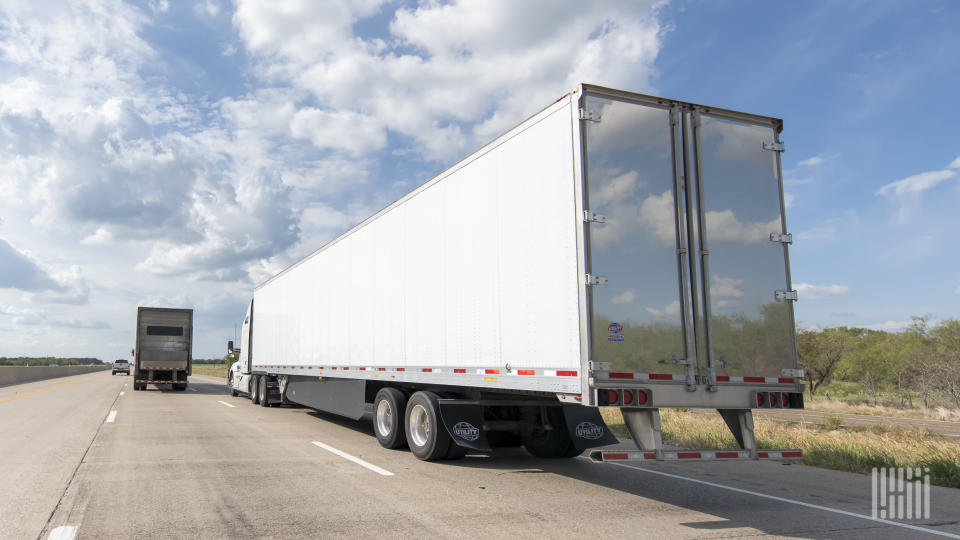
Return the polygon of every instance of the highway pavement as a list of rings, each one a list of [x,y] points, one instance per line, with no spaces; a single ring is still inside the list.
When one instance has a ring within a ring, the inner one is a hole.
[[[960,536],[960,490],[932,487],[930,519],[883,522],[871,520],[871,477],[774,462],[595,464],[586,459],[549,460],[534,458],[520,449],[500,449],[491,455],[472,454],[459,461],[426,463],[403,451],[382,449],[374,438],[369,421],[351,421],[301,408],[256,406],[244,397],[229,397],[222,379],[194,376],[186,393],[155,388],[133,393],[129,377],[98,373],[0,388],[0,538],[426,538],[754,538],[892,538]]]

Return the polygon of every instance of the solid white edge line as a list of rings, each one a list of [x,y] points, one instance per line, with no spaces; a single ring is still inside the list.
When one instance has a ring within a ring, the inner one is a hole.
[[[311,443],[341,457],[362,466],[383,476],[393,476],[393,473],[342,451],[321,442],[315,441]]]
[[[235,408],[235,406],[229,403],[219,400],[218,399],[218,403],[220,403],[226,406],[231,408]]]
[[[632,469],[653,474],[687,481],[740,493],[792,504],[839,514],[847,516],[928,533],[956,539],[960,539],[960,535],[947,532],[874,517],[867,515],[828,507],[796,500],[756,492],[697,479],[620,463],[606,462],[608,464]]]
[[[111,410],[106,419],[105,423],[112,423],[114,422],[117,415],[117,411],[115,410]]]
[[[191,387],[189,387],[189,390],[196,392],[197,392],[199,391],[195,388]]]
[[[53,529],[48,536],[48,540],[72,540],[75,538],[77,530],[77,526],[60,526]]]

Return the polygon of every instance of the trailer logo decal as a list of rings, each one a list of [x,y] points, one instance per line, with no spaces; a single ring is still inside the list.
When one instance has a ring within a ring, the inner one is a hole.
[[[604,436],[605,432],[604,428],[590,422],[582,422],[576,426],[576,436],[583,439],[594,440],[600,439]]]
[[[461,421],[454,425],[453,429],[454,435],[464,440],[472,442],[478,440],[480,435],[480,432],[478,428],[467,422]]]
[[[622,333],[623,327],[620,323],[616,322],[611,322],[608,326],[607,330],[609,333],[608,337],[608,341],[617,341],[621,342],[624,341],[624,337]]]

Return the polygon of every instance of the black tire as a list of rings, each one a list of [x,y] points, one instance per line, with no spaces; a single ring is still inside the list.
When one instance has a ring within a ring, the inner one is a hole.
[[[436,394],[426,391],[418,391],[411,396],[407,403],[405,417],[405,431],[408,445],[412,453],[419,459],[426,461],[431,461],[445,458],[449,450],[451,439],[446,429],[440,420],[438,401]]]
[[[238,395],[238,391],[234,388],[232,380],[232,376],[228,381],[228,387],[230,391],[230,395],[233,397],[237,397]]]
[[[135,391],[139,391],[139,384],[136,384],[136,382],[133,386],[133,390]]]
[[[116,372],[112,372],[111,374],[112,376],[116,375]]]
[[[384,448],[393,449],[405,447],[407,444],[405,423],[407,399],[403,392],[395,388],[384,387],[380,389],[376,395],[374,402],[374,418],[373,422],[375,434],[379,442]]]
[[[258,401],[261,407],[270,407],[269,396],[268,381],[266,376],[261,376],[259,379],[258,391],[259,395]]]
[[[259,404],[259,382],[261,378],[260,376],[253,376],[251,380],[250,387],[250,399],[253,404]]]
[[[539,428],[523,434],[523,444],[527,451],[536,457],[552,459],[557,458],[568,458],[576,456],[580,453],[574,445],[566,427],[562,409],[558,407],[547,407],[544,421],[553,427],[549,430]]]

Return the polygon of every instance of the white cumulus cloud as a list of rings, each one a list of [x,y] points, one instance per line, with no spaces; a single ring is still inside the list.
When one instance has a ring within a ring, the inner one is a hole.
[[[644,308],[648,313],[658,319],[675,318],[679,316],[680,312],[680,304],[678,300],[672,302],[661,308],[654,308],[646,306]]]
[[[610,302],[617,305],[628,305],[633,303],[635,299],[636,293],[636,289],[631,289],[622,292],[614,296],[610,300]]]
[[[824,159],[819,156],[815,156],[798,162],[798,165],[802,166],[806,166],[810,167],[819,165],[823,163]]]
[[[798,293],[798,297],[802,300],[820,299],[848,294],[850,291],[850,287],[846,285],[816,285],[805,283],[795,283],[794,288]]]
[[[953,178],[957,175],[957,169],[960,168],[960,156],[942,170],[930,171],[909,176],[903,179],[889,183],[879,188],[875,193],[877,195],[894,196],[898,196],[911,193],[918,193],[934,187],[946,180]]]

